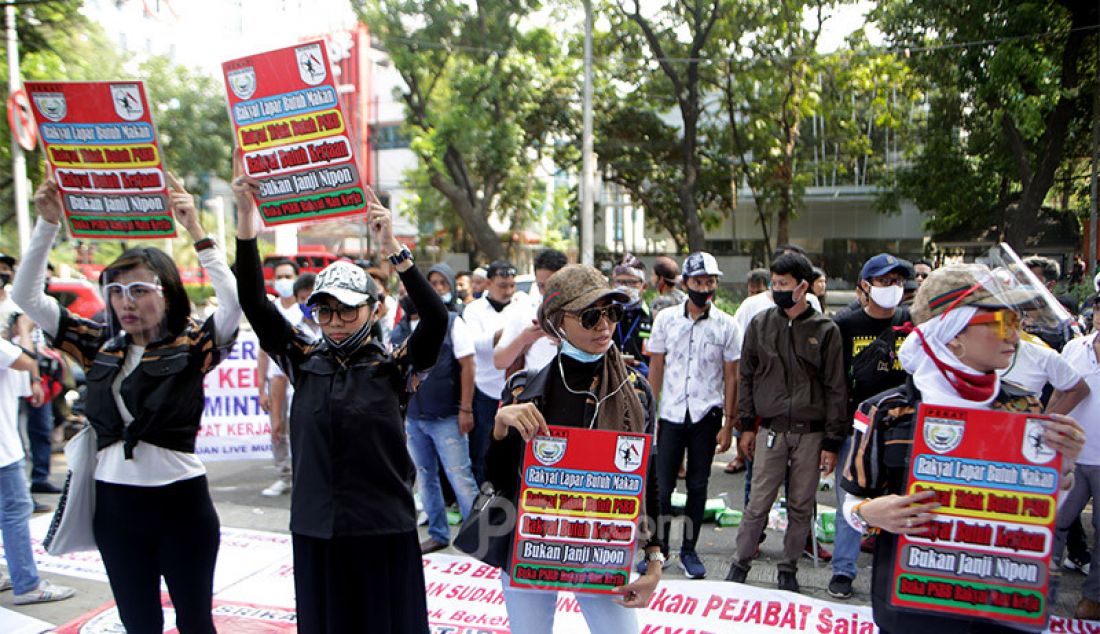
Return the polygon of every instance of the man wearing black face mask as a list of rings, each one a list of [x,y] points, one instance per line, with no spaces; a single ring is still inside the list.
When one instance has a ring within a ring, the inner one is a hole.
[[[776,306],[754,317],[745,335],[741,352],[740,417],[741,449],[754,460],[750,498],[737,537],[736,552],[726,580],[744,583],[769,512],[785,477],[789,479],[788,520],[782,559],[778,563],[778,585],[781,590],[798,592],[797,564],[811,530],[819,472],[825,476],[833,471],[847,422],[845,404],[846,387],[839,329],[831,320],[807,305],[813,266],[805,256],[791,252],[774,260],[771,266],[772,296]]]
[[[711,304],[721,272],[713,255],[701,252],[689,255],[683,265],[683,279],[689,298],[678,306],[669,307],[657,315],[652,327],[648,349],[651,356],[649,378],[654,394],[659,395],[657,470],[660,513],[657,536],[662,542],[662,552],[668,553],[669,530],[672,514],[671,499],[682,458],[687,455],[686,481],[687,491],[683,537],[679,560],[687,576],[694,579],[705,577],[706,571],[695,550],[696,541],[701,527],[712,460],[716,452],[723,453],[731,447],[737,388],[738,336],[732,317]]]

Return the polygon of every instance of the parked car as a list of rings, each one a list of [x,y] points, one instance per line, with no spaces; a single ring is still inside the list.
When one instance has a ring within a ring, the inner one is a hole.
[[[269,293],[274,293],[272,284],[274,279],[274,268],[277,263],[283,260],[289,260],[295,262],[299,267],[299,274],[308,273],[318,273],[331,263],[341,258],[331,253],[324,247],[318,247],[302,246],[297,254],[289,255],[272,254],[263,259],[263,271],[265,287]]]
[[[104,302],[96,286],[88,281],[80,279],[64,279],[54,278],[49,281],[47,288],[47,294],[57,299],[60,305],[83,317],[91,319],[97,313],[105,308]]]

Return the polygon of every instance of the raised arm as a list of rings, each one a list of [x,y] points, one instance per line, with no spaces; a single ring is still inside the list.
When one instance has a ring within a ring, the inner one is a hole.
[[[200,264],[210,277],[218,302],[218,307],[211,317],[214,321],[216,343],[219,347],[231,344],[235,337],[241,318],[241,310],[237,294],[236,281],[228,266],[224,252],[207,234],[201,225],[193,196],[186,191],[182,183],[171,173],[166,173],[171,188],[170,203],[177,220],[186,230],[190,236],[197,251]]]
[[[44,293],[49,253],[60,227],[61,207],[59,190],[55,182],[51,179],[41,184],[35,194],[34,201],[38,219],[35,225],[30,244],[16,273],[12,290],[12,299],[32,321],[51,337],[57,336],[61,311],[56,301]]]

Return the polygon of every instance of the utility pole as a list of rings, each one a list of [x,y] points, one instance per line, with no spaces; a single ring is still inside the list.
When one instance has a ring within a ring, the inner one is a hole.
[[[1100,249],[1096,249],[1100,242],[1096,233],[1100,226],[1098,219],[1100,200],[1100,160],[1100,51],[1098,51],[1096,86],[1094,88],[1092,138],[1091,193],[1089,228],[1089,243],[1086,247],[1086,272],[1091,271],[1095,274],[1100,271],[1093,271],[1093,267],[1100,256]]]
[[[15,134],[11,135],[12,171],[15,205],[20,252],[25,252],[28,247],[30,238],[29,203],[26,162],[23,150],[18,144]],[[8,3],[5,7],[9,95],[22,88],[19,64],[18,44],[16,29],[16,12],[14,4]]]
[[[582,156],[580,239],[580,258],[582,264],[594,265],[594,221],[593,217],[595,170],[593,151],[592,77],[592,39],[593,17],[591,0],[584,0],[585,20],[583,105]]]

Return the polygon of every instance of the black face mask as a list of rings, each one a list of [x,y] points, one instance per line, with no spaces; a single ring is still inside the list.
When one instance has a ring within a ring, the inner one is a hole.
[[[0,284],[5,285],[5,286],[11,283],[13,277],[11,273],[0,273]]]
[[[774,291],[773,289],[772,294],[773,300],[778,307],[784,310],[788,310],[793,307],[796,303],[793,297],[793,291]]]
[[[469,294],[469,291],[465,289],[461,289],[456,292],[456,298],[460,301],[465,301]]]
[[[503,303],[495,301],[492,297],[487,297],[487,301],[496,312],[500,312],[507,306],[509,302],[503,302]]]
[[[699,308],[705,308],[713,296],[713,292],[705,292],[688,289],[687,291],[690,301]]]

